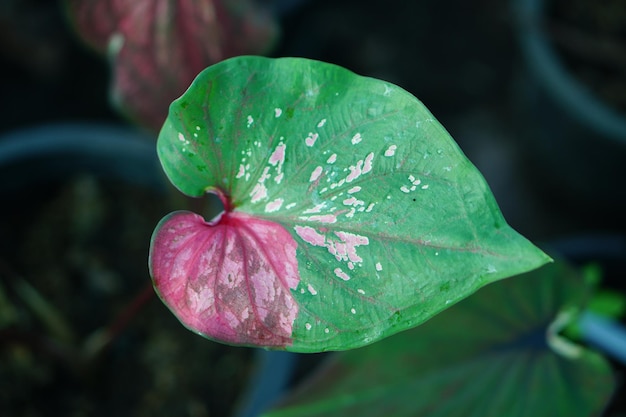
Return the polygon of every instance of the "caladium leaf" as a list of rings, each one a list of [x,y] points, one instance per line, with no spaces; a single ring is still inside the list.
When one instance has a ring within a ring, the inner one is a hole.
[[[87,43],[99,51],[109,53],[113,67],[113,81],[111,92],[114,103],[133,119],[145,126],[158,131],[166,118],[169,104],[183,93],[198,73],[206,67],[229,57],[243,54],[264,53],[272,46],[278,34],[278,25],[272,15],[255,0],[67,0],[68,12],[78,32]]]
[[[522,276],[489,285],[421,326],[362,349],[340,353],[308,384],[299,389],[280,408],[268,413],[265,417],[368,416],[443,416],[448,417],[489,416],[548,417],[558,416],[581,417],[598,416],[605,407],[615,386],[615,382],[609,361],[596,353],[562,339],[558,330],[575,319],[587,300],[589,289],[579,274],[565,263],[558,262]]]
[[[189,221],[189,214],[168,217],[156,229],[151,248],[151,273],[158,293],[185,325],[207,337],[235,344],[254,344],[305,352],[355,348],[417,325],[486,284],[539,266],[550,259],[506,224],[484,179],[438,122],[416,98],[393,84],[361,76],[331,64],[297,58],[240,57],[226,60],[203,71],[183,96],[173,103],[157,143],[158,155],[171,182],[187,195],[199,197],[210,191],[218,194],[224,203],[224,212],[211,222]],[[253,332],[260,327],[275,333],[263,333],[264,343]],[[179,237],[177,228],[193,227]],[[199,292],[206,298],[196,303]]]

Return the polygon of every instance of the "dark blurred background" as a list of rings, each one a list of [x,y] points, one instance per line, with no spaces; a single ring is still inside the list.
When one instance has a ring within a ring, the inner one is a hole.
[[[544,127],[522,102],[525,92],[531,88],[521,51],[515,35],[516,15],[512,2],[496,0],[405,1],[310,0],[293,2],[279,2],[284,11],[281,17],[282,36],[272,56],[306,56],[342,65],[360,74],[385,79],[401,86],[420,98],[449,131],[488,180],[506,217],[512,225],[532,239],[544,239],[587,231],[624,231],[623,208],[613,202],[581,195],[578,204],[576,192],[566,192],[549,180],[551,174],[539,162],[537,151],[529,137],[539,137]],[[59,1],[39,0],[4,0],[0,8],[0,62],[2,99],[0,105],[0,133],[22,127],[57,121],[123,121],[108,102],[109,69],[106,59],[85,47],[70,30]],[[565,149],[559,148],[546,158],[556,161],[567,157]],[[606,182],[617,189],[622,178],[605,178]]]
[[[282,35],[271,56],[303,56],[342,65],[357,73],[393,82],[417,96],[447,129],[487,179],[508,222],[522,234],[537,243],[583,236],[583,251],[598,240],[584,240],[589,236],[623,236],[626,229],[626,186],[626,135],[606,138],[559,109],[529,68],[536,63],[525,54],[520,40],[529,36],[517,30],[525,20],[518,7],[526,0],[386,0],[256,0],[272,6],[280,16]],[[24,369],[35,372],[36,383],[14,388],[22,397],[17,405],[30,404],[32,395],[48,395],[51,405],[65,399],[49,387],[63,391],[57,375],[65,377],[77,391],[86,379],[94,386],[87,399],[107,395],[93,382],[111,375],[107,388],[124,395],[116,400],[121,408],[101,409],[110,399],[58,408],[99,411],[104,415],[115,415],[134,400],[144,412],[132,415],[225,415],[239,386],[249,376],[243,360],[250,356],[249,349],[224,348],[200,338],[183,328],[152,294],[147,314],[138,314],[140,325],[125,331],[93,374],[76,376],[52,359],[52,371],[40,366],[38,350],[50,348],[6,333],[0,335],[17,347],[18,361],[5,371],[10,375],[24,375]],[[0,0],[0,137],[15,130],[60,122],[96,122],[130,124],[109,103],[110,68],[106,58],[87,48],[71,30],[60,0]],[[113,204],[104,199],[107,189],[96,184],[87,177],[61,191],[86,218],[78,222],[99,237],[105,232],[134,231],[140,223],[145,229],[133,237],[133,256],[121,249],[112,256],[114,268],[102,261],[95,278],[85,279],[82,269],[72,265],[74,276],[61,287],[38,272],[25,274],[34,261],[28,254],[21,266],[8,255],[0,252],[0,272],[8,289],[20,274],[56,288],[65,308],[81,296],[85,308],[74,313],[78,318],[92,319],[95,299],[114,317],[140,288],[150,284],[145,260],[149,236],[156,222],[172,208],[157,206],[164,201],[161,194],[122,204],[114,183]],[[557,19],[546,24],[548,31],[560,39],[565,63],[596,83],[612,79],[607,88],[620,104],[626,102],[626,2],[622,0],[550,0],[549,15]],[[39,208],[45,220],[51,218],[71,244],[68,249],[36,222],[30,222],[30,214],[2,197],[6,229],[2,229],[3,252],[17,245],[5,236],[24,228],[26,244],[43,240],[53,263],[64,256],[76,264],[73,249],[92,259],[91,249],[55,218],[74,217],[58,200]],[[579,55],[588,56],[603,69],[600,75],[581,64]],[[111,317],[87,325],[80,337],[105,324]],[[129,272],[119,273],[117,264],[132,260],[137,262]],[[207,369],[225,375],[207,387]],[[169,400],[171,405],[191,404],[186,412],[162,406]],[[118,220],[120,211],[127,212],[126,218],[110,226],[106,219]],[[26,197],[46,191],[26,189]],[[591,249],[594,256],[606,250],[600,246]],[[177,389],[191,399],[180,402]],[[0,176],[3,186],[15,180]],[[24,326],[29,335],[43,333]],[[38,322],[25,314],[27,325]],[[593,13],[586,8],[591,4],[599,6]],[[618,286],[623,289],[623,268]],[[19,311],[20,297],[13,297]],[[117,239],[109,245],[119,249]],[[134,188],[126,194],[139,195]]]

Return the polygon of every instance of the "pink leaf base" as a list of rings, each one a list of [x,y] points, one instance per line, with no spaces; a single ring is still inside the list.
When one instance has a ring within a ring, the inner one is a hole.
[[[212,222],[207,222],[199,215],[184,211],[177,211],[165,217],[158,226],[152,240],[150,255],[150,268],[155,287],[161,298],[185,326],[194,331],[214,340],[237,345],[257,345],[269,347],[282,347],[292,344],[292,327],[298,313],[298,306],[291,293],[297,286],[300,280],[296,255],[297,244],[288,232],[280,225],[237,212],[226,212]]]

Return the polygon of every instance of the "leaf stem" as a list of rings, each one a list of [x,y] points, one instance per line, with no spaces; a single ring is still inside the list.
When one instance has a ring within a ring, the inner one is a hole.
[[[584,340],[611,356],[613,358],[626,365],[626,328],[616,321],[596,314],[586,310],[581,316],[579,322],[580,329]]]

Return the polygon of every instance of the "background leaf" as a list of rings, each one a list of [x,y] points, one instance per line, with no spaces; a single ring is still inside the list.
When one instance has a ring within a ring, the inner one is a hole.
[[[599,415],[607,402],[615,385],[609,363],[594,352],[575,346],[570,356],[554,350],[546,337],[549,325],[562,313],[580,309],[585,301],[587,288],[577,272],[560,262],[522,276],[489,285],[421,326],[362,349],[337,354],[330,365],[308,385],[296,392],[281,409],[268,413],[265,417],[362,416],[447,416],[492,416],[545,417],[560,416],[581,417]]]
[[[78,32],[87,43],[99,51],[109,53],[113,67],[113,82],[111,93],[114,103],[132,118],[145,126],[158,132],[166,117],[169,104],[182,94],[198,73],[206,67],[229,57],[243,54],[264,53],[272,46],[278,35],[278,27],[273,17],[257,2],[250,0],[67,0],[68,11]]]
[[[157,148],[164,168],[172,183],[186,194],[199,197],[212,190],[223,196],[227,213],[243,213],[281,225],[297,243],[298,287],[292,292],[299,308],[289,349],[300,351],[347,349],[368,344],[383,337],[417,325],[490,282],[538,267],[550,259],[506,224],[483,178],[421,102],[401,88],[386,82],[359,76],[338,66],[299,58],[238,57],[220,63],[202,72],[185,94],[171,105],[169,117],[160,134]],[[167,277],[156,276],[157,288]]]

